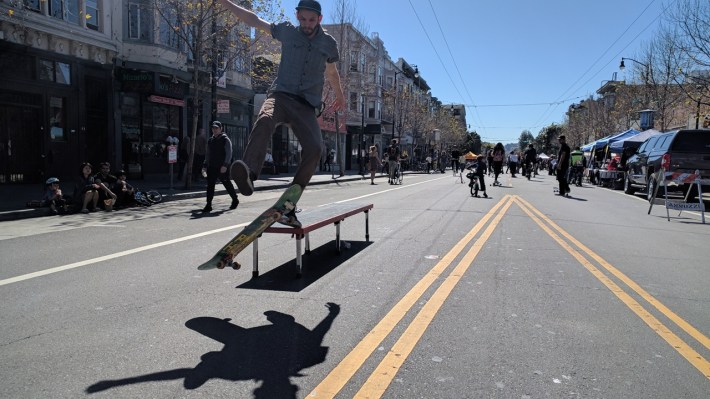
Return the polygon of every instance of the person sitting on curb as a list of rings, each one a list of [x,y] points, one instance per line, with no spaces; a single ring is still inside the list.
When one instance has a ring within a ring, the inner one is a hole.
[[[110,188],[117,181],[116,177],[110,174],[110,162],[104,162],[100,164],[100,170],[94,177],[94,182],[100,186],[98,191],[99,197],[98,204],[106,210],[109,211],[111,210],[116,201],[117,197]]]
[[[75,185],[73,198],[76,206],[79,207],[82,213],[89,213],[90,211],[88,207],[91,203],[91,212],[96,211],[99,197],[98,191],[100,187],[99,185],[95,183],[92,173],[92,165],[87,162],[81,163],[81,171]]]
[[[117,197],[115,208],[119,208],[128,207],[135,205],[135,190],[131,185],[127,183],[126,178],[127,176],[125,170],[119,170],[116,175],[117,181],[112,185],[112,190]]]
[[[68,210],[66,200],[63,196],[59,179],[55,177],[50,177],[46,182],[47,189],[42,200],[42,205],[49,207],[51,215],[67,213]]]

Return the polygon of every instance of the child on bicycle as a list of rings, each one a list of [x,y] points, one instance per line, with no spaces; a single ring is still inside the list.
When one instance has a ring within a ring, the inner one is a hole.
[[[471,181],[471,184],[475,184],[476,177],[479,181],[481,190],[484,198],[488,198],[486,191],[486,187],[484,179],[484,175],[487,173],[487,169],[486,158],[484,155],[478,155],[475,163],[469,168],[474,172],[474,177]],[[478,189],[475,189],[473,195],[473,196],[478,197]]]

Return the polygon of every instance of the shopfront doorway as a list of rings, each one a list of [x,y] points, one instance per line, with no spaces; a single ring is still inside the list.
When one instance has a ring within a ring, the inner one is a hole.
[[[17,94],[23,98],[25,104],[12,105],[0,100],[0,184],[36,182],[43,178],[44,170],[44,142],[41,127],[41,96],[35,96],[27,94]]]

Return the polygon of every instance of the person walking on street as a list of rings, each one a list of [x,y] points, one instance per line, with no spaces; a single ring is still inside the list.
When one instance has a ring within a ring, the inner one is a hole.
[[[503,144],[499,142],[495,146],[493,150],[492,156],[493,160],[492,159],[493,164],[494,180],[493,185],[497,186],[501,185],[498,179],[499,176],[502,172],[503,163],[505,155],[505,150]]]
[[[480,184],[480,188],[483,193],[483,198],[488,198],[486,191],[485,181],[484,177],[487,172],[487,167],[485,157],[484,155],[477,155],[476,163],[471,167],[475,169],[474,175],[475,175],[474,179],[477,178]],[[478,198],[478,190],[476,190],[473,196]]]
[[[511,151],[511,152],[508,158],[509,164],[509,169],[511,173],[511,177],[516,177],[516,174],[518,170],[519,158],[518,154],[514,151]]]
[[[400,162],[401,154],[397,139],[391,139],[391,145],[387,148],[386,153],[388,161],[388,171],[389,175],[388,184],[395,184],[395,172],[400,166]]]
[[[568,174],[570,163],[570,147],[566,143],[565,135],[560,135],[558,139],[560,146],[557,159],[557,179],[559,183],[559,196],[569,196],[570,192],[570,188],[568,182]]]
[[[577,187],[582,187],[582,183],[584,171],[585,158],[579,146],[575,150],[570,153],[570,179]]]
[[[216,181],[219,179],[232,199],[232,202],[229,209],[236,209],[239,203],[238,197],[234,187],[227,173],[232,157],[232,142],[222,130],[222,123],[218,121],[213,121],[211,127],[212,133],[212,137],[208,140],[206,156],[202,170],[207,176],[207,181],[206,204],[202,211],[204,213],[212,212],[212,201],[214,196]]]
[[[535,165],[537,158],[537,153],[532,143],[530,143],[524,153],[524,173],[530,181],[531,176],[535,170]]]
[[[322,17],[320,2],[313,0],[300,0],[296,8],[296,17],[300,26],[294,26],[290,22],[270,23],[262,19],[251,11],[239,6],[231,0],[220,0],[221,4],[245,24],[270,35],[282,43],[281,60],[277,75],[262,106],[249,137],[242,160],[235,161],[231,168],[231,176],[235,181],[241,193],[248,196],[254,192],[254,181],[258,179],[262,168],[267,147],[275,128],[281,124],[289,124],[302,147],[301,160],[292,182],[305,190],[320,161],[324,148],[321,131],[317,119],[324,108],[322,97],[325,79],[335,92],[334,112],[338,112],[345,106],[345,100],[336,63],[339,59],[338,45],[335,39],[323,30],[321,25]],[[288,215],[290,220],[295,220],[295,210]]]
[[[459,159],[461,155],[461,153],[458,149],[454,148],[451,152],[451,164],[453,175],[456,176],[459,172]]]
[[[374,180],[378,168],[380,164],[380,160],[378,154],[377,147],[373,145],[374,146],[370,146],[369,153],[369,167],[371,175],[370,176],[371,181],[371,185],[375,185]]]

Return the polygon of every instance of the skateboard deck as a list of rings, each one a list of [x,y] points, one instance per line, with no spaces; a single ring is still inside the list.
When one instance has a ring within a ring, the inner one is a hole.
[[[294,209],[296,204],[302,193],[302,187],[298,185],[294,184],[287,189],[281,196],[274,205],[261,214],[252,222],[248,225],[215,254],[211,259],[198,267],[199,270],[222,269],[228,265],[235,269],[240,269],[240,263],[234,262],[234,258],[265,231],[269,227],[276,222],[286,213]]]

